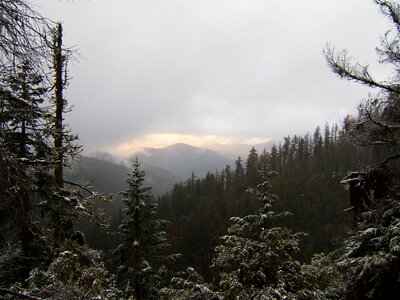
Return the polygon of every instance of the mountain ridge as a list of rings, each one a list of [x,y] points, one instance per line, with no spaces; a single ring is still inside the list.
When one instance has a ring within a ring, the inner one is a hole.
[[[223,169],[227,165],[233,165],[233,160],[217,152],[207,148],[202,148],[183,143],[176,143],[163,148],[152,148],[148,147],[141,151],[134,154],[133,156],[138,158],[144,164],[164,169],[176,176],[181,180],[184,180],[190,177],[193,172],[198,177],[203,177],[209,172]]]

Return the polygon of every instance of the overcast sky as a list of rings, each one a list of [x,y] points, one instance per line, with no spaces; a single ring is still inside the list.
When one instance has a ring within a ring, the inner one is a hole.
[[[73,78],[67,92],[68,102],[74,106],[67,119],[72,128],[78,135],[87,152],[108,151],[121,156],[131,154],[135,148],[143,146],[159,147],[178,142],[184,142],[199,146],[214,147],[235,144],[252,144],[315,130],[316,126],[341,120],[348,113],[354,113],[358,103],[369,94],[367,89],[337,78],[328,68],[322,52],[328,42],[338,49],[349,49],[350,54],[362,63],[369,63],[378,74],[385,74],[383,70],[373,63],[377,60],[375,49],[379,44],[379,37],[389,29],[389,23],[372,0],[135,0],[62,0],[31,0],[37,10],[50,19],[63,22],[65,46],[76,46],[81,56],[78,62],[71,63],[69,72]]]

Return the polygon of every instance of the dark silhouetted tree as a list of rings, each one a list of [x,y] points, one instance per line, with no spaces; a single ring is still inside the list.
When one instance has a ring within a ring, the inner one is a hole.
[[[133,163],[132,170],[127,179],[128,189],[122,193],[125,206],[124,213],[124,218],[119,228],[119,234],[121,238],[121,244],[113,251],[116,261],[119,263],[117,283],[121,288],[126,298],[133,297],[138,300],[145,299],[159,299],[159,292],[165,265],[169,261],[178,257],[180,255],[166,255],[166,250],[169,245],[166,239],[165,227],[168,221],[156,219],[156,214],[157,204],[154,200],[150,187],[144,185],[145,176],[145,172],[140,170],[140,164],[137,159]]]

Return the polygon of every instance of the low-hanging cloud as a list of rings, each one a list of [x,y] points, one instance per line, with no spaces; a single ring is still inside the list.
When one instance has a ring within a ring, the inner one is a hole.
[[[212,0],[151,0],[147,1],[129,0],[112,1],[106,0],[67,2],[36,0],[40,11],[51,19],[64,21],[65,40],[71,45],[77,45],[84,59],[71,65],[70,73],[74,77],[67,93],[68,100],[75,106],[68,119],[73,129],[80,135],[81,141],[89,151],[111,149],[117,153],[118,147],[132,143],[145,145],[150,137],[174,133],[184,137],[192,136],[200,140],[207,136],[219,137],[220,141],[233,136],[244,139],[258,136],[279,139],[285,135],[302,134],[326,122],[340,121],[346,113],[354,112],[356,105],[366,94],[365,88],[338,80],[326,66],[322,52],[328,41],[339,48],[349,48],[354,55],[362,58],[361,62],[374,60],[374,50],[379,41],[379,34],[385,33],[385,21],[372,1],[358,0],[310,1]]]

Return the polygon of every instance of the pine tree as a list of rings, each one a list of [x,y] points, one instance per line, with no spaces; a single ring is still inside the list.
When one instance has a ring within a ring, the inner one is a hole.
[[[48,248],[43,238],[43,233],[36,222],[33,210],[35,202],[35,197],[39,197],[43,190],[42,184],[48,179],[48,171],[52,156],[51,147],[51,136],[47,132],[46,124],[50,117],[42,105],[46,96],[46,89],[42,77],[34,72],[29,63],[26,62],[19,66],[16,74],[12,73],[3,79],[3,85],[0,89],[0,186],[0,207],[3,217],[1,222],[7,232],[7,226],[14,235],[14,240],[21,248],[21,256],[16,257],[9,274],[1,277],[8,280],[14,280],[24,278],[32,267],[47,259],[44,249]]]
[[[278,150],[275,144],[274,144],[271,149],[271,159],[270,163],[271,165],[271,169],[276,172],[278,172],[278,165],[280,165],[278,155]]]
[[[121,244],[112,252],[116,260],[120,265],[118,272],[118,284],[121,288],[126,298],[133,297],[137,300],[146,299],[158,299],[158,294],[161,284],[162,278],[166,263],[171,260],[176,259],[179,255],[166,255],[165,252],[169,245],[166,240],[166,235],[164,231],[167,221],[156,218],[157,203],[154,202],[150,187],[144,185],[145,176],[145,172],[140,170],[140,164],[137,158],[133,163],[132,170],[127,179],[128,189],[122,193],[125,206],[124,212],[125,216],[119,228],[119,232],[121,239]]]
[[[282,227],[273,227],[274,222],[288,215],[290,213],[276,213],[270,208],[277,197],[270,193],[270,178],[276,174],[266,166],[262,166],[260,173],[263,182],[254,188],[247,191],[260,201],[262,206],[258,213],[241,217],[231,217],[232,224],[228,230],[228,234],[222,237],[222,244],[216,247],[212,267],[217,273],[216,281],[220,295],[227,299],[259,299],[264,298],[283,299],[304,288],[300,273],[300,263],[293,259],[292,255],[299,250],[298,245],[302,233],[292,234],[289,229]]]
[[[246,163],[245,175],[246,177],[246,183],[248,187],[253,187],[257,185],[259,181],[258,166],[259,160],[259,156],[257,151],[253,146],[249,153]]]
[[[203,278],[196,272],[194,268],[188,267],[185,272],[182,272],[181,276],[172,278],[170,286],[162,289],[160,292],[161,299],[170,300],[168,299],[181,300],[185,300],[189,299],[194,300],[220,300],[221,298],[216,292],[212,291],[207,283],[205,283]]]
[[[398,229],[400,222],[399,187],[398,182],[400,150],[400,122],[400,91],[397,75],[383,82],[375,80],[369,71],[368,67],[352,61],[346,51],[338,52],[329,47],[325,52],[327,61],[332,70],[342,78],[360,83],[379,90],[378,94],[372,95],[359,106],[358,115],[345,118],[345,132],[357,145],[372,151],[375,159],[372,164],[358,171],[351,172],[343,181],[350,189],[350,200],[355,212],[354,227],[350,235],[337,250],[326,256],[319,257],[314,260],[309,270],[319,279],[315,281],[326,294],[326,298],[345,299],[389,299],[400,292],[400,234]],[[400,5],[394,1],[387,1],[375,0],[380,9],[393,23],[393,29],[387,32],[382,39],[381,48],[376,49],[380,57],[380,62],[393,64],[398,74],[400,58]]]

